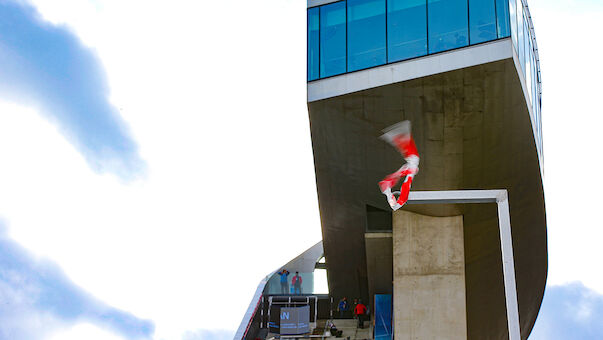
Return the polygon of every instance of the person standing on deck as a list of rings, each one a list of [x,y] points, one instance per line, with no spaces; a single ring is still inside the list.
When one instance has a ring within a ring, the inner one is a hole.
[[[296,270],[296,275],[293,277],[292,282],[294,290],[294,294],[301,294],[301,291],[302,279],[298,272]]]
[[[279,273],[278,271],[278,275],[280,275],[280,280],[281,294],[289,294],[288,276],[290,273],[290,272],[283,268]]]

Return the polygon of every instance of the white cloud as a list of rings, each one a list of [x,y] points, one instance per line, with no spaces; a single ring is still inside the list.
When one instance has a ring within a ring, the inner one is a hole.
[[[216,330],[198,330],[196,331],[190,331],[186,332],[182,338],[182,340],[231,340],[234,335],[234,331]]]
[[[5,339],[24,340],[28,339],[35,340],[44,338],[46,334],[50,334],[65,327],[65,323],[51,313],[41,310],[35,306],[40,294],[39,287],[33,284],[25,277],[16,271],[2,266],[0,270],[0,314],[0,339]]]
[[[2,321],[0,324],[0,339],[39,339],[41,335],[55,330],[63,326],[63,323],[58,320],[52,315],[48,313],[38,311],[32,306],[38,293],[37,288],[29,284],[15,272],[6,273],[7,270],[3,268],[1,276],[10,278],[11,284],[0,280],[0,300],[3,305],[0,309],[0,317]]]
[[[56,332],[50,336],[44,339],[51,340],[80,340],[84,339],[89,340],[125,340],[125,339],[117,335],[97,327],[91,324],[85,323],[79,323],[73,326]]]
[[[589,289],[579,282],[573,282],[566,285],[557,285],[547,287],[542,305],[541,310],[531,335],[529,339],[536,340],[595,339],[600,337],[603,331],[603,325],[600,321],[603,314],[603,295],[599,294],[594,291]]]
[[[270,1],[263,4],[179,2],[164,4],[141,2],[98,2],[73,6],[73,1],[52,2],[34,1],[46,19],[69,25],[88,46],[94,46],[107,69],[113,101],[131,127],[149,169],[146,179],[126,184],[109,175],[98,175],[90,170],[83,159],[52,126],[33,110],[4,102],[0,108],[0,153],[3,165],[0,169],[0,214],[9,221],[11,236],[36,254],[56,260],[71,279],[104,302],[155,322],[157,338],[178,338],[187,330],[206,328],[236,329],[261,278],[321,239],[305,95],[305,4],[291,1]]]
[[[599,219],[600,199],[596,194],[603,190],[603,183],[598,180],[602,163],[598,155],[603,145],[600,135],[600,130],[603,123],[603,108],[595,103],[600,94],[598,81],[603,77],[603,70],[597,66],[603,56],[603,45],[592,43],[598,39],[594,34],[600,30],[599,24],[603,18],[603,6],[577,0],[572,4],[536,0],[529,2],[534,21],[540,53],[543,78],[543,124],[545,167],[545,187],[548,229],[549,261],[549,284],[561,284],[579,280],[589,287],[603,294],[603,273],[592,269],[598,267],[602,254],[599,242],[603,237],[603,229]]]

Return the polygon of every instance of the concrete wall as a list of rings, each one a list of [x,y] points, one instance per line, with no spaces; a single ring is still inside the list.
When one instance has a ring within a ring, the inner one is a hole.
[[[431,217],[404,211],[397,211],[393,216],[393,255],[394,277],[394,322],[395,338],[399,340],[412,339],[467,339],[463,226],[462,216],[446,217]]]
[[[367,261],[368,290],[369,294],[369,304],[374,307],[374,294],[392,294],[393,270],[393,255],[392,232],[387,233],[369,233],[365,234],[365,242]]]

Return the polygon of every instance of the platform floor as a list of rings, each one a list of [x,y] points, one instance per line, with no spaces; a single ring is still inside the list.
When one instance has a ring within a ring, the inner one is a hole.
[[[372,335],[373,333],[372,329],[371,322],[365,319],[364,326],[365,328],[361,329],[357,328],[357,319],[336,319],[332,321],[338,329],[343,331],[341,338],[360,339],[372,339]]]

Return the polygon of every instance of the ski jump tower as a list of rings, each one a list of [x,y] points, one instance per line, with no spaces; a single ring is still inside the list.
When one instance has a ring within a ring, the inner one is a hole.
[[[547,272],[546,218],[542,176],[541,83],[538,50],[533,26],[526,0],[307,0],[308,60],[307,96],[329,289],[334,299],[359,297],[371,304],[374,294],[393,294],[395,339],[526,339],[532,330],[543,296]],[[415,177],[409,203],[437,203],[408,205],[393,214],[377,185],[384,175],[398,169],[402,160],[397,152],[378,138],[382,129],[402,120],[410,120],[421,159],[419,174]],[[508,215],[501,214],[501,205],[479,203],[504,201]],[[479,200],[481,193],[491,198]]]

